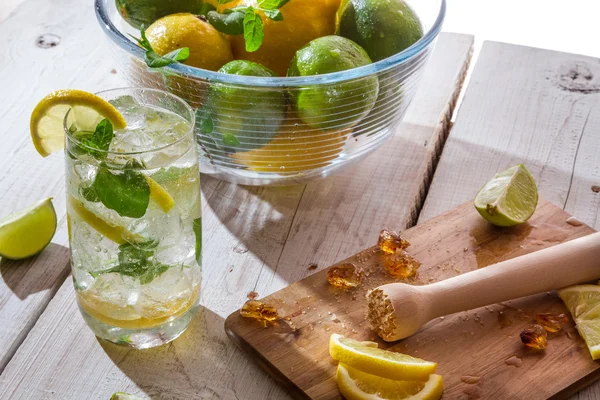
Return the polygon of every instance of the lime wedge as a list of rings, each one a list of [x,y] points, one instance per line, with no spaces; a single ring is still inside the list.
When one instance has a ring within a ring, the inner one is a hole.
[[[475,198],[474,205],[483,218],[494,225],[504,227],[513,226],[527,221],[535,211],[538,200],[537,186],[532,176],[523,164],[519,164],[499,173],[482,187]]]
[[[32,256],[40,252],[49,244],[53,237],[57,226],[57,220],[55,211],[50,197],[36,203],[24,209],[11,214],[4,219],[0,221],[0,256],[6,258],[15,260],[22,259]]]

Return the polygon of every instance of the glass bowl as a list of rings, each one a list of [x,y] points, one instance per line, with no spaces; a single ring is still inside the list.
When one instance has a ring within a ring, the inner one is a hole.
[[[163,67],[159,71],[149,69],[144,62],[144,52],[128,35],[139,37],[139,32],[127,24],[118,13],[114,0],[95,0],[96,14],[102,28],[112,43],[112,48],[120,70],[131,85],[166,90],[185,99],[196,111],[196,131],[199,148],[201,172],[232,182],[249,185],[289,185],[327,176],[371,153],[388,139],[404,115],[413,97],[445,15],[445,0],[415,0],[407,2],[419,16],[425,32],[424,36],[410,47],[391,57],[362,67],[335,73],[304,77],[277,78],[230,75],[179,64]],[[291,99],[303,99],[304,108],[293,109]]]

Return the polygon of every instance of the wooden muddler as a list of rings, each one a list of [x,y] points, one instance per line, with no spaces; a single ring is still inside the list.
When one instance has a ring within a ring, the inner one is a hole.
[[[428,285],[417,286],[401,283],[394,283],[380,286],[370,291],[367,295],[369,318],[373,329],[386,341],[393,341],[405,338],[415,333],[427,322],[437,317],[560,288],[600,278],[600,232],[593,234],[457,276]]]

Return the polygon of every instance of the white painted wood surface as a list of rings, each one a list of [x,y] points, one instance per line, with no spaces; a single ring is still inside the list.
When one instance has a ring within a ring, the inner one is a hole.
[[[265,295],[311,272],[306,269],[310,261],[323,266],[356,252],[375,237],[382,224],[403,228],[414,219],[444,138],[472,44],[472,36],[447,35],[440,38],[433,65],[445,65],[442,71],[428,70],[421,92],[396,138],[378,154],[381,160],[394,161],[394,168],[380,168],[375,156],[344,172],[343,176],[308,185],[285,188],[245,188],[203,177],[204,263],[202,309],[189,330],[173,344],[154,350],[134,351],[97,341],[80,316],[76,306],[71,280],[67,279],[59,288],[56,281],[35,300],[35,313],[8,292],[13,304],[0,310],[0,318],[15,318],[29,329],[57,289],[56,294],[0,377],[0,398],[106,399],[112,392],[123,390],[157,398],[285,398],[283,390],[229,342],[223,331],[223,318],[242,304],[250,290]],[[5,127],[4,145],[0,147],[0,201],[7,213],[41,197],[53,195],[60,222],[55,244],[65,244],[63,161],[60,153],[43,160],[35,153],[28,134],[29,112],[41,97],[56,88],[75,87],[92,91],[122,85],[119,74],[111,74],[113,65],[90,4],[76,0],[58,0],[50,4],[31,0],[24,3],[0,26],[0,36],[10,39],[0,43],[0,73],[4,76],[25,76],[28,84],[16,79],[5,83],[6,93],[0,112]],[[56,35],[60,41],[57,46],[45,49],[36,46],[37,37],[44,34]],[[14,330],[8,333],[13,349],[26,337],[26,329]],[[402,160],[397,160],[396,150],[402,145],[410,148]],[[64,277],[68,270],[65,264],[56,266],[56,273]],[[379,215],[376,211],[388,209],[389,213]],[[308,220],[319,219],[315,226]]]
[[[518,163],[525,163],[537,181],[540,195],[564,209],[595,229],[600,230],[600,193],[593,192],[592,187],[600,184],[600,60],[582,56],[491,42],[487,42],[483,47],[434,176],[426,201],[419,217],[420,223],[473,198],[479,189],[492,175]],[[600,382],[575,395],[573,399],[588,400],[600,398]]]

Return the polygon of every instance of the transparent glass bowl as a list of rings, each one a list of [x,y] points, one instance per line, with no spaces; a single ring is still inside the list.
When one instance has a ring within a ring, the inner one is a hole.
[[[308,77],[270,78],[229,75],[179,64],[162,68],[160,72],[148,69],[144,61],[144,52],[127,34],[139,37],[139,33],[122,19],[116,8],[114,0],[95,0],[96,13],[101,26],[110,39],[120,71],[132,85],[166,90],[183,98],[196,110],[196,128],[202,172],[230,182],[251,185],[288,185],[326,176],[372,152],[391,136],[404,115],[413,97],[435,40],[441,29],[446,7],[445,0],[416,0],[408,2],[420,19],[425,31],[424,36],[409,48],[391,57],[366,66],[336,73]],[[291,100],[299,98],[305,106],[295,110]]]

